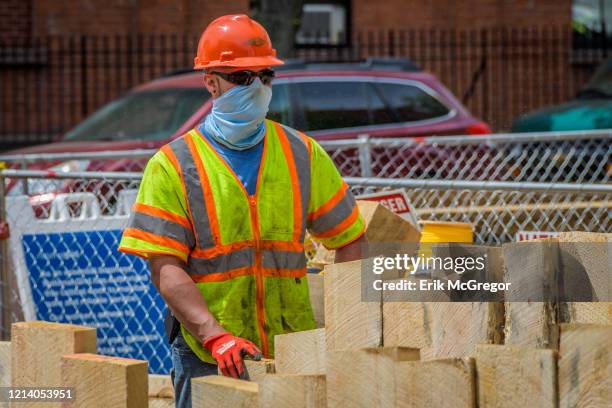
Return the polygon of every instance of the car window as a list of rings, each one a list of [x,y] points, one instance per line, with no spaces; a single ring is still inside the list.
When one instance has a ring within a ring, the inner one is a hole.
[[[272,88],[272,98],[269,107],[267,118],[284,124],[290,125],[289,114],[289,105],[288,88],[287,84],[275,84]]]
[[[203,88],[181,88],[179,89],[166,89],[135,92],[113,101],[103,107],[65,135],[64,140],[81,140],[85,141],[102,140],[161,140],[169,137],[210,98],[210,94]]]
[[[304,122],[303,128],[308,131],[361,126],[370,124],[368,108],[368,101],[365,82],[335,82],[325,81],[323,82],[307,82],[295,84],[297,95],[301,102],[304,113]]]
[[[378,83],[375,85],[378,95],[386,106],[390,107],[392,117],[387,113],[374,115],[376,124],[389,123],[384,121],[392,121],[409,122],[437,118],[447,114],[451,111],[441,102],[423,90],[416,86],[404,84],[388,83]]]

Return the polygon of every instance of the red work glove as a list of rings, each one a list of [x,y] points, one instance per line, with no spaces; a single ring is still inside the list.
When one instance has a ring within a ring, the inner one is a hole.
[[[246,378],[246,372],[243,360],[244,355],[249,355],[255,360],[260,360],[262,356],[260,350],[250,341],[239,337],[233,336],[230,332],[226,332],[209,337],[205,340],[203,345],[212,353],[212,357],[216,360],[222,373],[226,376],[230,376],[236,378]]]

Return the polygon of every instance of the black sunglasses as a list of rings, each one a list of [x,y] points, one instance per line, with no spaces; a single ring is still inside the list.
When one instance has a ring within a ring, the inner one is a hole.
[[[269,85],[272,81],[275,76],[275,72],[270,69],[266,69],[256,72],[247,70],[241,71],[237,71],[229,73],[224,73],[215,71],[209,72],[212,74],[217,75],[227,81],[232,83],[236,85],[251,85],[255,78],[259,77],[261,81],[264,85]]]

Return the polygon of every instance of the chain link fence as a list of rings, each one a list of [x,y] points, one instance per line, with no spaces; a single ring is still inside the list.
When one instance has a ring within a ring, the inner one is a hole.
[[[424,179],[567,183],[608,183],[612,174],[612,130],[528,133],[520,134],[499,134],[483,136],[436,136],[420,138],[370,138],[367,134],[351,140],[320,140],[319,142],[330,154],[343,176]],[[156,150],[124,151],[25,154],[21,155],[0,155],[0,161],[7,162],[12,169],[43,169],[57,172],[76,171],[110,171],[141,172],[147,160]],[[32,181],[21,185],[20,192],[28,194],[40,194],[45,191],[42,184]]]
[[[142,169],[152,151],[9,156],[0,157],[12,167],[0,173],[4,215],[11,228],[11,239],[3,241],[2,264],[2,335],[6,339],[12,320],[43,319],[91,325],[98,328],[100,353],[148,359],[152,372],[167,372],[170,366],[169,349],[164,340],[162,322],[165,305],[151,284],[147,264],[137,257],[117,253],[115,249],[139,185]],[[323,142],[356,195],[404,187],[421,220],[469,221],[473,226],[475,242],[486,244],[498,244],[514,240],[518,230],[612,232],[611,131],[528,135],[495,135],[483,137],[444,137],[415,139],[371,139],[365,136],[357,140]]]

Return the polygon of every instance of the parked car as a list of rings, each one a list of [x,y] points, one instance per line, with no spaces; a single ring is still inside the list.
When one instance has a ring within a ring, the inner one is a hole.
[[[612,129],[612,58],[602,64],[590,80],[580,91],[575,98],[566,103],[549,107],[522,115],[513,122],[512,131],[517,132],[569,131],[574,130]]]
[[[568,102],[525,114],[513,122],[512,132],[576,131],[581,130],[612,129],[612,58],[608,58],[597,70],[591,79],[580,91],[575,98]],[[548,165],[544,167],[538,167],[536,171],[531,173],[531,177],[540,181],[548,181],[552,182],[566,179],[568,172],[573,182],[608,182],[612,174],[612,164],[608,153],[592,140],[568,142],[566,147],[553,156],[548,158]],[[523,148],[546,148],[533,142],[529,146],[517,146],[509,155],[509,160],[520,162]],[[569,164],[577,160],[579,156],[591,158],[586,162],[575,168]]]
[[[351,139],[366,134],[372,137],[408,137],[461,134],[485,134],[491,132],[487,124],[473,117],[449,91],[431,74],[419,71],[410,61],[399,59],[371,59],[364,63],[315,64],[294,61],[278,67],[268,117],[306,132],[317,140]],[[58,142],[15,150],[8,154],[111,151],[158,148],[183,134],[200,123],[212,107],[212,100],[203,86],[201,72],[190,71],[166,76],[137,87],[126,95],[105,105],[63,136]],[[109,171],[140,171],[147,160],[121,160],[92,161],[82,160],[58,163],[39,163],[28,167],[34,169]],[[42,180],[29,180],[29,195],[43,195],[51,199],[55,193],[67,189],[60,181]],[[418,154],[432,157],[431,162],[413,163],[429,169],[438,167],[447,158],[443,151],[429,149]],[[16,181],[10,187],[10,194],[19,194]]]

